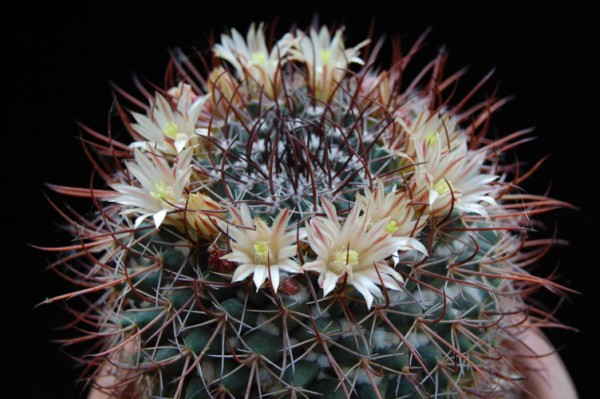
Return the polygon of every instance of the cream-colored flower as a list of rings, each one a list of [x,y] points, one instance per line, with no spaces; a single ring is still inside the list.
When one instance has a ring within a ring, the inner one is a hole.
[[[214,200],[208,196],[200,193],[192,193],[187,197],[186,210],[186,221],[191,228],[201,237],[206,238],[211,238],[216,236],[219,231],[214,221],[215,217],[214,213],[221,210],[221,206]]]
[[[290,211],[286,208],[281,210],[270,227],[260,218],[252,219],[247,204],[242,204],[239,209],[231,208],[232,219],[230,223],[221,222],[220,227],[230,238],[231,252],[223,256],[222,259],[238,263],[238,267],[235,269],[232,281],[236,282],[241,281],[251,275],[258,291],[265,281],[269,278],[274,291],[278,291],[281,270],[293,273],[301,273],[302,271],[298,263],[294,258],[297,252],[296,237],[296,231],[286,231],[290,216]]]
[[[327,99],[347,72],[348,67],[352,62],[363,66],[364,62],[359,56],[359,50],[369,43],[368,39],[351,48],[346,49],[343,39],[343,29],[338,29],[332,38],[327,27],[323,27],[318,31],[312,27],[308,35],[299,30],[292,40],[293,46],[290,50],[290,58],[306,65],[309,83],[315,90],[315,94],[322,99]]]
[[[191,162],[192,158],[192,149],[188,148],[181,152],[171,167],[166,159],[150,150],[144,151],[134,147],[134,161],[127,162],[127,169],[133,177],[131,184],[121,183],[110,186],[122,195],[110,200],[126,206],[122,214],[129,214],[136,213],[141,215],[136,219],[134,227],[137,228],[147,217],[152,216],[157,229],[165,220],[168,212],[177,209],[182,209],[185,205],[185,189],[189,182],[192,172]]]
[[[336,286],[339,281],[345,281],[362,294],[369,308],[372,304],[375,297],[383,297],[382,290],[376,285],[384,285],[387,289],[398,290],[402,289],[397,282],[403,282],[401,274],[388,265],[387,260],[396,254],[398,250],[405,248],[405,241],[388,233],[386,229],[389,223],[389,219],[383,219],[370,226],[369,215],[364,213],[360,203],[356,203],[345,220],[343,226],[339,223],[335,208],[332,203],[323,198],[322,205],[327,217],[314,217],[306,225],[307,238],[311,248],[317,256],[316,260],[303,264],[302,270],[319,272],[318,281],[324,296],[331,292]]]
[[[459,128],[457,118],[441,111],[432,113],[429,107],[429,102],[423,97],[415,97],[408,100],[400,106],[394,111],[395,123],[401,128],[401,134],[395,134],[395,143],[387,144],[392,148],[400,148],[401,152],[407,157],[413,160],[426,150],[432,151],[434,147],[439,147],[442,151],[463,146],[466,141],[466,134]],[[402,147],[397,144],[398,142],[402,143]]]
[[[243,88],[233,75],[231,75],[224,67],[220,66],[211,71],[208,77],[207,82],[209,96],[208,111],[212,115],[208,123],[212,125],[219,124],[219,119],[226,119],[232,108],[242,103],[243,94],[245,94]]]
[[[193,87],[186,83],[181,82],[176,86],[174,86],[167,90],[167,93],[177,105],[177,110],[182,110],[189,109],[201,96],[193,91]]]
[[[429,204],[429,212],[434,215],[448,212],[451,208],[465,212],[473,212],[484,216],[488,215],[485,204],[495,205],[496,201],[491,194],[494,190],[492,183],[499,177],[485,171],[486,152],[469,150],[465,141],[456,140],[453,148],[447,148],[446,141],[440,139],[440,135],[436,134],[428,138],[416,141],[415,146],[416,157],[414,161],[416,165],[414,173],[409,182],[416,201]]]
[[[136,122],[131,127],[162,152],[168,154],[178,154],[185,148],[196,144],[200,135],[206,135],[206,129],[197,128],[196,124],[202,111],[206,96],[196,96],[189,85],[182,85],[178,98],[177,109],[173,109],[169,101],[164,97],[157,93],[151,105],[149,116],[137,113],[132,114]],[[145,146],[146,142],[134,142],[132,146]]]
[[[266,43],[263,23],[259,24],[257,28],[253,22],[249,28],[246,39],[235,29],[231,29],[231,35],[221,35],[221,43],[214,46],[215,55],[229,62],[236,70],[239,79],[248,79],[250,84],[256,84],[259,88],[263,88],[271,98],[275,97],[281,84],[281,66],[287,61],[286,57],[292,43],[289,39],[290,34],[285,35],[269,50]]]
[[[415,210],[412,204],[412,201],[405,192],[397,191],[395,185],[387,195],[382,180],[377,180],[377,189],[372,192],[365,190],[364,195],[357,195],[357,202],[361,203],[369,217],[372,224],[385,219],[388,223],[384,230],[391,235],[401,240],[403,246],[400,250],[416,250],[427,255],[427,250],[421,242],[412,237],[420,232],[425,225],[425,221],[415,217]]]
[[[365,75],[361,80],[359,89],[360,97],[356,100],[363,102],[365,106],[372,106],[373,101],[380,106],[382,107],[372,111],[383,111],[387,114],[392,107],[392,99],[396,99],[395,97],[399,80],[397,71],[386,71],[376,74],[370,73]]]

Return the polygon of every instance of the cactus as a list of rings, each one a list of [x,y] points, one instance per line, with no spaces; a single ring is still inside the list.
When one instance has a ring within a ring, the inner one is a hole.
[[[442,53],[410,82],[404,71],[423,41],[421,37],[403,57],[397,47],[390,69],[375,68],[380,42],[373,46],[368,40],[348,49],[341,29],[332,32],[325,27],[287,33],[273,44],[267,46],[263,24],[250,26],[246,39],[234,29],[212,48],[213,60],[197,62],[179,50],[174,53],[164,89],[142,90],[144,101],[117,89],[117,109],[132,142],[86,128],[86,144],[103,187],[87,189],[51,186],[60,193],[91,198],[98,210],[90,216],[68,215],[76,241],[54,267],[83,288],[53,301],[85,296],[89,309],[76,315],[83,331],[97,343],[96,356],[85,358],[92,368],[109,360],[111,378],[90,377],[115,397],[190,399],[236,397],[348,398],[519,397],[524,390],[512,357],[521,331],[547,323],[548,315],[531,307],[526,298],[535,288],[562,289],[559,285],[526,271],[554,241],[528,239],[532,216],[563,205],[560,201],[521,192],[516,188],[528,175],[503,155],[528,137],[525,130],[494,140],[486,136],[491,115],[507,101],[493,96],[478,104],[473,99],[489,76],[459,100],[450,95],[463,71],[444,77]]]

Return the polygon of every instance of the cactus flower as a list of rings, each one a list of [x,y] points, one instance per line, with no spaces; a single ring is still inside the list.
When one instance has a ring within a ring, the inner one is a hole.
[[[257,292],[262,286],[266,279],[270,280],[274,291],[277,292],[280,280],[280,270],[292,273],[297,273],[301,272],[298,262],[294,259],[297,251],[295,231],[286,231],[290,217],[290,213],[288,209],[281,210],[270,227],[259,217],[252,221],[248,206],[242,204],[239,209],[232,208],[232,224],[228,225],[222,223],[221,227],[231,239],[231,252],[221,258],[240,264],[235,270],[232,278],[233,282],[241,281],[253,274],[253,279]]]
[[[362,209],[360,204],[355,205],[350,212],[343,225],[339,223],[334,206],[327,200],[323,198],[322,202],[327,218],[317,217],[311,220],[306,227],[308,242],[317,255],[317,260],[305,263],[302,268],[306,271],[314,271],[319,273],[319,283],[325,296],[333,290],[338,282],[345,281],[356,289],[365,299],[367,308],[371,308],[374,298],[383,296],[377,285],[381,285],[393,290],[401,290],[399,283],[403,281],[402,276],[395,270],[387,264],[385,260],[393,256],[399,249],[406,248],[404,240],[392,236],[386,229],[390,221],[390,218],[383,219],[368,228],[369,221],[368,214],[361,216]]]

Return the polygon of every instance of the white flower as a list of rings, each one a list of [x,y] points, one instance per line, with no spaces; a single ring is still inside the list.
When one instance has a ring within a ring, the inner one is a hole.
[[[209,98],[207,110],[210,115],[209,124],[215,126],[219,126],[224,122],[219,119],[227,120],[232,107],[235,107],[242,103],[245,90],[235,77],[228,72],[224,67],[220,66],[211,71],[207,80],[207,90],[209,94]]]
[[[397,142],[401,142],[404,147],[402,150],[403,154],[412,159],[419,155],[418,151],[423,152],[423,144],[431,150],[433,149],[432,144],[434,144],[442,149],[449,149],[462,146],[466,141],[466,134],[458,125],[458,119],[442,110],[433,113],[429,108],[429,103],[426,97],[417,97],[408,100],[394,111],[395,123],[399,125],[401,130],[401,134],[395,134],[395,142],[387,145],[393,148],[398,147]]]
[[[142,214],[136,219],[134,227],[137,228],[147,217],[152,216],[156,227],[158,229],[165,219],[168,212],[177,208],[182,209],[185,205],[184,193],[192,173],[191,163],[192,157],[192,149],[188,148],[180,153],[171,168],[166,159],[151,151],[145,152],[135,147],[134,152],[135,160],[127,163],[127,168],[135,180],[130,184],[112,184],[112,188],[122,195],[110,200],[126,206],[123,214],[137,213]]]
[[[336,286],[339,281],[345,281],[362,294],[370,308],[375,297],[383,297],[382,290],[376,285],[382,285],[389,289],[400,290],[399,282],[403,282],[402,277],[398,272],[388,265],[386,260],[396,254],[397,251],[405,247],[404,241],[387,233],[386,228],[390,219],[383,219],[369,227],[369,219],[367,214],[360,214],[363,210],[359,202],[355,204],[345,221],[342,227],[338,221],[335,208],[329,201],[323,198],[321,202],[327,217],[316,217],[310,220],[306,227],[307,238],[311,248],[317,256],[316,260],[303,264],[302,270],[319,272],[318,281],[324,296],[331,292]]]
[[[487,154],[483,150],[474,151],[468,149],[466,141],[455,140],[454,147],[448,149],[446,141],[438,139],[440,134],[436,133],[428,138],[415,141],[416,157],[414,161],[416,165],[414,173],[410,180],[413,194],[421,202],[428,203],[431,214],[438,214],[448,212],[451,208],[466,212],[473,212],[484,216],[488,215],[484,204],[496,205],[496,200],[489,194],[495,190],[491,184],[499,177],[485,172],[484,166]]]
[[[384,186],[382,181],[377,179],[377,188],[373,193],[365,189],[364,195],[357,195],[357,202],[361,202],[366,211],[372,224],[384,219],[388,221],[384,231],[401,240],[403,246],[400,250],[416,250],[427,255],[427,250],[421,242],[411,237],[418,233],[426,225],[424,220],[419,221],[415,216],[415,211],[411,200],[405,192],[397,191],[394,185],[389,193],[385,194]]]
[[[288,33],[274,45],[270,52],[267,46],[264,33],[264,27],[262,23],[256,28],[253,22],[249,28],[246,39],[235,29],[231,29],[231,35],[221,34],[221,43],[215,45],[214,50],[215,55],[231,63],[236,70],[239,79],[248,78],[250,83],[255,83],[264,88],[269,96],[274,97],[282,79],[280,67],[285,63],[287,54],[292,44]]]
[[[179,91],[177,108],[174,110],[166,98],[157,93],[153,102],[148,116],[137,113],[132,114],[137,123],[131,124],[132,128],[162,152],[168,154],[176,154],[181,152],[184,148],[195,145],[198,139],[198,135],[206,135],[206,129],[197,129],[196,125],[207,96],[196,96],[189,85],[183,85]],[[145,146],[147,142],[134,142],[132,146]]]
[[[190,108],[201,96],[195,93],[191,85],[181,82],[177,86],[173,86],[167,90],[167,94],[171,97],[173,101],[177,103],[177,110],[185,110]]]
[[[368,44],[369,40],[365,40],[352,48],[346,49],[343,39],[343,29],[338,29],[332,39],[329,31],[326,27],[322,27],[318,33],[315,28],[311,28],[308,36],[303,31],[297,31],[296,37],[293,40],[294,46],[290,51],[291,59],[304,63],[306,66],[310,85],[314,87],[318,96],[322,99],[327,99],[346,73],[349,65],[353,63],[363,65],[364,61],[359,56],[359,49]]]
[[[232,251],[221,258],[226,260],[236,262],[240,265],[235,269],[232,282],[242,281],[253,273],[253,281],[258,291],[268,277],[270,280],[274,291],[277,292],[279,286],[281,270],[293,273],[298,273],[302,272],[298,262],[293,259],[298,251],[295,243],[296,231],[285,232],[291,215],[289,209],[282,209],[277,216],[270,227],[260,218],[255,218],[253,222],[247,204],[242,204],[239,209],[231,208],[232,220],[230,224],[221,221],[220,227],[231,239],[230,244]]]
[[[372,73],[367,73],[361,80],[359,88],[361,95],[358,99],[358,101],[365,99],[366,107],[371,106],[374,101],[382,107],[377,107],[371,112],[383,111],[387,113],[386,107],[389,107],[393,109],[392,99],[394,99],[395,89],[398,79],[395,71],[387,71],[376,74]]]

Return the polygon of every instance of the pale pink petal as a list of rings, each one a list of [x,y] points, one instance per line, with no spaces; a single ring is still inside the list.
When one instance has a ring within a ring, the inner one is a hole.
[[[439,197],[439,193],[436,191],[432,189],[429,189],[429,196],[428,201],[429,205],[433,205],[435,202]]]
[[[370,279],[364,278],[359,277],[361,276],[356,276],[356,278],[352,278],[352,282],[349,283],[364,297],[368,309],[370,309],[372,305],[374,298],[371,289],[373,289],[377,292],[381,293],[379,289],[371,283]]]
[[[235,269],[234,274],[232,278],[232,282],[237,282],[241,281],[245,279],[254,272],[255,265],[253,264],[242,264]]]
[[[195,134],[201,136],[208,136],[208,129],[204,128],[198,128],[196,129],[195,130]]]
[[[269,278],[273,287],[273,291],[277,292],[279,286],[280,280],[280,275],[279,268],[277,267],[270,267],[268,271],[269,273]]]
[[[310,220],[310,225],[307,224],[307,237],[313,251],[320,257],[326,257],[329,249],[332,243],[325,235],[321,225],[317,219]]]
[[[221,257],[221,258],[229,261],[236,262],[242,264],[251,264],[253,261],[246,253],[237,251],[233,251]]]
[[[426,247],[419,241],[413,238],[407,238],[405,237],[402,241],[402,247],[398,248],[401,250],[416,250],[424,254],[424,255],[428,255],[428,252]]]
[[[272,233],[276,238],[283,235],[288,224],[290,216],[290,212],[288,208],[283,208],[279,213],[273,223],[271,227]]]
[[[292,273],[303,273],[303,271],[299,264],[295,261],[291,259],[285,259],[279,263],[278,266],[283,270]]]
[[[135,229],[139,228],[141,224],[142,224],[144,220],[150,216],[149,214],[144,214],[135,219],[134,228]]]
[[[333,204],[328,200],[324,197],[321,197],[321,200],[322,206],[326,214],[329,221],[331,221],[339,230],[340,226],[339,223],[337,219],[337,213],[335,208]]]
[[[181,151],[185,148],[189,141],[188,139],[183,139],[181,140],[175,140],[174,143],[177,153],[181,153]]]
[[[302,270],[307,271],[314,271],[320,273],[325,273],[327,269],[325,262],[323,260],[317,259],[317,260],[309,262],[304,263],[302,266]]]
[[[323,296],[327,296],[336,286],[337,283],[339,279],[339,276],[331,272],[327,271],[326,271],[320,285],[323,290]]]
[[[254,271],[253,280],[257,290],[258,291],[263,284],[267,278],[267,267],[263,265],[255,265],[254,267]]]
[[[403,282],[402,276],[395,270],[387,265],[383,264],[379,264],[376,269],[373,267],[369,269],[362,270],[358,273],[354,273],[355,277],[359,275],[367,278],[373,282],[380,285],[381,285],[382,281],[386,287],[397,290],[401,289],[397,282]]]
[[[279,258],[281,259],[294,257],[297,253],[297,245],[294,244],[280,249],[279,252]]]
[[[164,209],[158,212],[153,215],[153,219],[156,227],[158,229],[163,222],[168,212],[168,210],[166,209]]]

